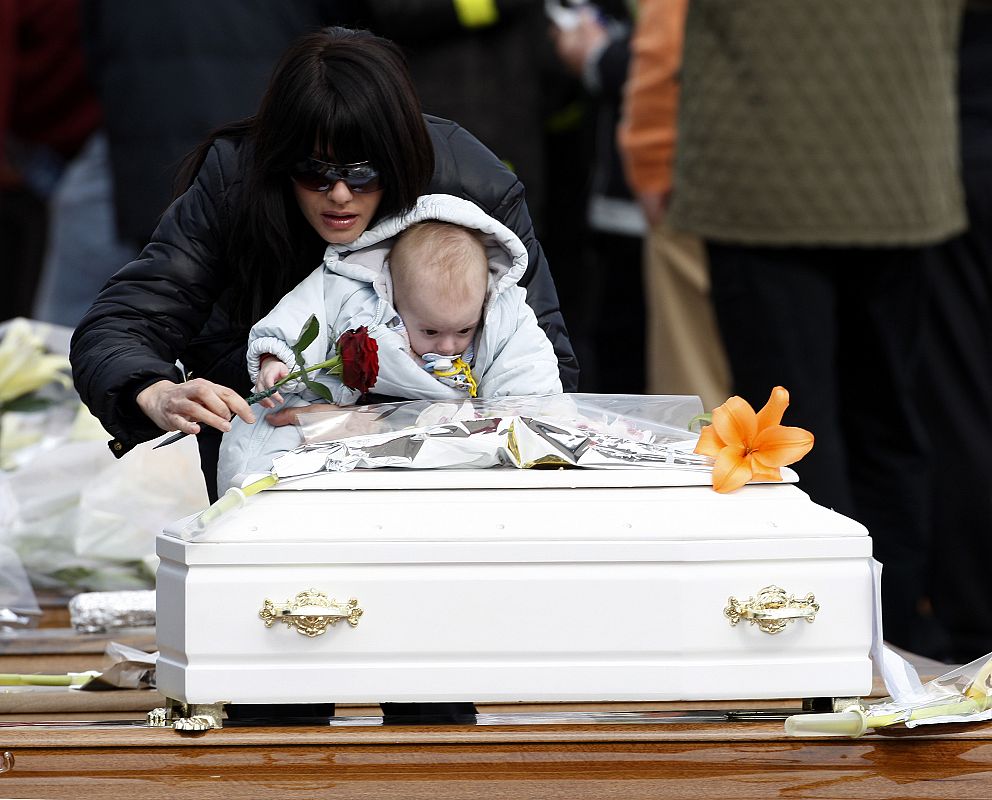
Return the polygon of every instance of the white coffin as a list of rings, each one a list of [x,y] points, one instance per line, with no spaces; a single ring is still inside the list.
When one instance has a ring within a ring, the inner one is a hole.
[[[158,688],[168,697],[188,703],[243,703],[433,701],[637,701],[858,696],[870,692],[873,584],[870,570],[871,542],[864,526],[815,504],[799,489],[783,484],[753,486],[722,496],[705,486],[658,486],[671,479],[662,470],[550,471],[491,469],[413,472],[384,470],[321,475],[261,493],[211,526],[208,541],[181,540],[182,520],[157,538]],[[260,615],[266,600],[283,604],[311,589],[343,604],[353,597],[363,612],[355,627],[342,619],[320,635],[306,636],[277,618],[268,628]],[[811,593],[819,607],[812,622],[798,618],[773,635],[744,619],[734,626],[726,613],[730,596],[744,602],[771,584],[800,599]]]

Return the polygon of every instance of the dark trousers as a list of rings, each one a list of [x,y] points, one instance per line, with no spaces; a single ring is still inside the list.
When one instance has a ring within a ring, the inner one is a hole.
[[[645,370],[646,318],[642,271],[643,237],[589,231],[578,264],[577,274],[569,278],[571,305],[567,309],[563,300],[562,309],[569,327],[569,337],[581,366],[579,391],[595,393],[642,394],[645,389]]]
[[[474,724],[476,713],[475,705],[467,702],[445,703],[382,703],[383,724]],[[263,720],[273,722],[333,717],[335,713],[335,703],[320,704],[229,704],[225,709],[228,719],[235,720]]]
[[[942,262],[931,279],[929,324],[925,335],[922,398],[933,454],[933,532],[930,596],[936,616],[949,635],[947,659],[962,664],[992,652],[992,583],[989,579],[986,555],[992,540],[992,479],[988,465],[992,447],[992,167],[965,171],[970,230],[942,247]]]
[[[883,563],[883,616],[887,641],[920,652],[929,648],[920,615],[928,563],[928,467],[925,432],[917,409],[916,380],[925,307],[925,277],[933,256],[928,249],[753,247],[707,243],[714,306],[731,367],[735,391],[759,409],[777,384],[790,390],[791,404],[782,423],[808,429],[816,436],[813,450],[796,467],[802,488],[817,502],[862,522],[872,534],[875,557]]]

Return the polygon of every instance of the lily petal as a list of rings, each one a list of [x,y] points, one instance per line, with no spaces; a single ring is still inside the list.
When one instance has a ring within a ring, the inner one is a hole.
[[[796,462],[808,453],[814,444],[814,438],[812,434],[802,428],[777,425],[763,430],[756,436],[752,446],[752,456],[756,462],[765,467],[777,468]]]
[[[728,445],[740,446],[749,445],[752,441],[758,429],[756,416],[752,406],[739,396],[733,396],[712,412],[712,426],[720,439]]]
[[[710,456],[716,458],[724,447],[727,444],[721,440],[712,425],[707,425],[702,427],[694,453]]]
[[[739,488],[752,478],[751,457],[744,456],[744,447],[726,446],[717,457],[713,469],[713,489],[720,493],[728,493]]]
[[[784,388],[780,386],[774,387],[766,404],[757,414],[758,431],[776,425],[780,425],[785,411],[789,404],[790,397],[788,391]]]
[[[752,455],[751,465],[752,469],[752,476],[751,481],[767,481],[778,482],[782,481],[782,477],[780,468],[773,468],[762,465]]]

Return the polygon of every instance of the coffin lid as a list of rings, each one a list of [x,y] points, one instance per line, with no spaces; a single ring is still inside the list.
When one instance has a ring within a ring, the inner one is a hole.
[[[190,546],[221,542],[534,542],[625,542],[867,537],[867,530],[858,523],[812,502],[804,492],[787,484],[749,485],[723,496],[707,486],[663,486],[663,470],[488,470],[380,470],[315,476],[254,495],[240,509],[229,512],[210,525],[204,537]],[[165,536],[180,538],[191,517],[167,526]]]

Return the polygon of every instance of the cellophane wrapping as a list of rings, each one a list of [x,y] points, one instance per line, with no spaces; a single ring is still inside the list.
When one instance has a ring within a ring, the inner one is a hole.
[[[669,468],[709,472],[713,460],[692,453],[697,436],[689,426],[703,411],[698,397],[582,394],[551,395],[467,400],[458,403],[417,401],[339,408],[299,416],[305,444],[275,459],[273,469],[281,479],[323,471],[345,471],[383,467],[411,469],[512,467]]]

